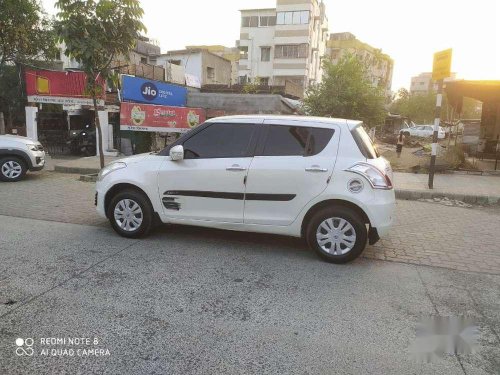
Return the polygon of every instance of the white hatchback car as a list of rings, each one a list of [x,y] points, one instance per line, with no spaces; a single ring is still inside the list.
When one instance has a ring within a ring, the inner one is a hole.
[[[96,187],[96,203],[99,214],[108,219],[116,232],[125,237],[145,236],[156,222],[182,224],[241,231],[271,233],[305,238],[310,246],[325,260],[335,263],[343,263],[353,260],[361,254],[367,243],[373,244],[390,229],[393,220],[395,201],[390,163],[378,155],[360,121],[325,118],[273,116],[236,116],[211,119],[183,136],[160,153],[137,155],[112,163],[101,170]]]

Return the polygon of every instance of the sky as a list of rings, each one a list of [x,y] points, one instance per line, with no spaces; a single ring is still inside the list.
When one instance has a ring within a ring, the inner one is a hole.
[[[395,63],[392,89],[395,91],[401,87],[409,88],[411,77],[432,70],[433,53],[444,49],[453,48],[452,71],[457,72],[457,78],[470,79],[500,79],[500,0],[323,0],[326,6],[330,32],[351,32],[360,40],[382,50],[394,59]],[[239,37],[240,23],[239,9],[275,7],[276,0],[184,0],[178,1],[156,0],[140,0],[145,13],[143,21],[148,30],[147,36],[157,40],[163,52],[183,48],[187,45],[218,44],[233,46]],[[54,0],[41,0],[48,14],[55,14]]]

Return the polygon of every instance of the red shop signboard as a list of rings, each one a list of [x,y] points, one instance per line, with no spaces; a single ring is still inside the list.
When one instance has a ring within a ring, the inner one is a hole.
[[[55,71],[35,69],[25,69],[25,75],[26,91],[28,102],[39,103],[50,103],[68,105],[93,105],[91,97],[86,94],[86,83],[87,77],[84,72],[66,71]],[[104,105],[105,86],[101,79],[102,89],[103,96],[98,100],[98,104]]]
[[[169,132],[186,132],[200,124],[206,121],[206,116],[205,110],[197,108],[175,107],[123,102],[121,103],[120,118],[120,129],[127,131]]]

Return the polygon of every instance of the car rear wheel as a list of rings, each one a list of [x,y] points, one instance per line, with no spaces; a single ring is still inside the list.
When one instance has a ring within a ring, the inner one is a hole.
[[[338,207],[336,208],[326,208],[317,212],[310,221],[306,232],[308,245],[323,259],[328,262],[340,264],[349,262],[360,256],[366,246],[367,238],[367,230],[364,222],[354,210],[344,207]]]
[[[152,228],[153,220],[153,210],[151,204],[145,195],[140,192],[132,190],[127,190],[118,193],[112,198],[108,208],[107,215],[110,222],[114,230],[123,237],[132,238],[139,238],[147,235]]]
[[[24,161],[17,157],[6,157],[1,159],[0,160],[0,180],[2,181],[13,182],[21,180],[25,175],[27,171],[27,167]]]

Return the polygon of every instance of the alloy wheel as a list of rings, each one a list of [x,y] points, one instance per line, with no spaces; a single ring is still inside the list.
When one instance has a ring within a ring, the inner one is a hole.
[[[139,229],[143,221],[143,213],[142,209],[138,203],[131,199],[122,199],[116,204],[114,212],[114,217],[115,221],[119,227],[123,230],[127,232],[131,232],[135,231]]]
[[[318,227],[316,233],[317,242],[320,248],[327,253],[333,255],[345,255],[353,249],[356,243],[356,233],[353,225],[343,218],[335,217],[324,220]]]
[[[16,161],[11,160],[6,162],[2,165],[2,166],[1,170],[3,175],[7,178],[11,179],[15,179],[19,177],[22,173],[22,166]]]

